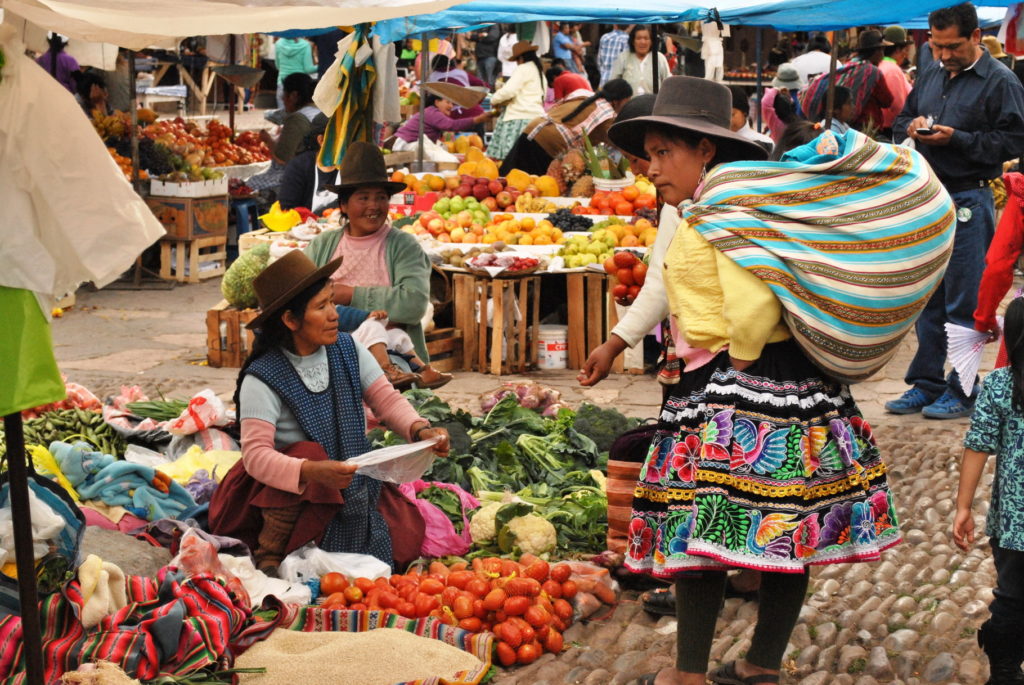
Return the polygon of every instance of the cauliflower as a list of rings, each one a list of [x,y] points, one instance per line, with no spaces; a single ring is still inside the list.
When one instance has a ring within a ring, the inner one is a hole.
[[[270,255],[270,245],[266,242],[262,242],[238,258],[227,270],[223,278],[221,285],[222,294],[231,305],[240,308],[250,308],[257,307],[258,303],[252,284],[257,275],[266,268]]]
[[[472,539],[474,543],[485,543],[493,540],[496,534],[495,514],[506,503],[501,501],[487,503],[475,512],[470,521],[470,530]]]
[[[557,541],[556,529],[549,521],[536,514],[531,513],[511,519],[503,530],[502,534],[506,532],[514,538],[511,544],[518,548],[522,553],[530,553],[538,556],[549,552],[555,548]]]

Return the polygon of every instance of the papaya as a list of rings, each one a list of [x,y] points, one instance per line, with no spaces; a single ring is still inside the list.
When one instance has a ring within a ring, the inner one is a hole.
[[[459,165],[457,172],[461,177],[462,175],[477,176],[477,167],[478,163],[474,161],[466,161]]]
[[[548,175],[542,175],[537,178],[535,184],[540,192],[541,196],[551,197],[559,195],[559,187],[556,179]]]
[[[507,176],[507,185],[519,190],[520,192],[525,191],[526,187],[530,184],[530,176],[520,169],[512,169]]]
[[[468,147],[465,153],[467,161],[478,162],[482,161],[485,157],[484,153],[480,148],[474,147]]]
[[[499,173],[498,168],[494,161],[486,157],[476,163],[476,172],[477,176],[493,180],[498,178]]]

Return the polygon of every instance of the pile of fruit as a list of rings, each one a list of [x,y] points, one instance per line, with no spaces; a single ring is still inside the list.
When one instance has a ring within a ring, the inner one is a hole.
[[[223,177],[223,173],[212,168],[203,166],[184,166],[166,174],[161,174],[157,179],[166,183],[186,183],[206,181],[219,179]]]
[[[540,267],[540,262],[537,258],[511,254],[485,253],[466,260],[465,265],[472,269],[481,270],[488,268],[502,268],[504,273],[517,273],[535,270]]]
[[[467,155],[471,154],[476,158],[472,161],[478,161],[482,157],[476,157],[475,153],[471,153],[472,148],[482,153],[484,149],[484,144],[482,138],[477,134],[473,134],[457,136],[447,131],[442,138],[442,143],[449,153]]]
[[[460,165],[457,173],[448,175],[426,174],[420,177],[400,171],[392,172],[391,181],[406,184],[406,192],[418,195],[435,192],[441,197],[473,197],[482,202],[492,198],[487,204],[492,211],[512,206],[520,196],[528,193],[534,198],[559,196],[558,184],[553,177],[529,175],[520,170],[513,169],[507,177],[499,177],[496,163],[485,157],[477,161],[467,161]],[[469,157],[478,149],[471,147]]]
[[[606,231],[592,233],[590,237],[579,235],[575,235],[568,238],[564,246],[558,254],[563,257],[566,268],[578,268],[593,264],[601,263],[614,256],[614,249],[617,242],[614,235]]]
[[[558,207],[552,202],[527,191],[515,198],[514,211],[518,213],[552,213],[557,211]]]
[[[179,155],[191,166],[205,166],[209,167],[252,164],[270,159],[269,149],[259,139],[258,134],[249,130],[241,134],[232,142],[230,128],[214,119],[210,120],[204,129],[194,122],[187,122],[178,117],[173,120],[160,121],[142,129],[141,136],[157,142]]]
[[[238,178],[230,178],[228,188],[229,195],[233,197],[248,197],[254,194],[255,190],[247,185],[245,182]]]
[[[482,254],[487,254],[501,251],[507,248],[503,243],[495,243],[484,248],[474,247],[467,252],[457,249],[450,249],[439,252],[438,255],[443,263],[455,267],[466,268],[466,261]]]
[[[132,174],[133,168],[131,159],[121,155],[112,147],[108,147],[107,150],[114,160],[122,172],[128,180],[132,180]],[[149,177],[146,169],[141,169],[139,175],[140,179],[146,179]]]
[[[124,454],[126,447],[126,441],[111,425],[105,422],[100,412],[77,408],[70,408],[46,412],[37,418],[24,421],[23,428],[24,444],[48,446],[55,441],[73,442],[77,440],[84,440],[103,453],[118,457]],[[0,439],[0,458],[6,454],[6,442]],[[4,437],[0,432],[0,438]]]
[[[565,232],[572,231],[589,231],[594,224],[593,220],[575,213],[571,210],[566,208],[562,208],[545,217],[556,227]]]
[[[432,207],[432,211],[447,219],[459,219],[459,225],[465,228],[475,222],[482,226],[488,223],[491,217],[490,211],[487,205],[472,197],[455,196],[451,198],[440,198]],[[468,213],[470,221],[464,224],[465,217],[464,212]]]
[[[638,186],[634,184],[626,187],[620,191],[596,191],[591,198],[589,205],[596,214],[623,216],[632,216],[640,210],[656,210],[657,203],[655,192],[641,192]]]
[[[617,282],[612,288],[611,293],[617,303],[626,306],[631,305],[635,300],[644,284],[648,268],[647,264],[631,252],[627,251],[620,251],[604,261],[603,265],[606,272],[614,277]]]
[[[492,225],[486,227],[483,239],[484,243],[500,242],[512,245],[553,245],[562,244],[565,240],[562,229],[557,228],[548,218],[537,221],[530,217],[517,219],[508,214],[500,215],[495,215]]]
[[[503,666],[532,663],[545,652],[559,654],[564,647],[563,633],[572,623],[576,614],[585,616],[603,604],[615,604],[616,596],[611,586],[574,573],[574,567],[567,563],[551,564],[527,553],[517,561],[492,557],[474,559],[471,564],[461,561],[448,566],[440,562],[432,562],[428,568],[371,580],[366,578],[349,579],[341,573],[333,572],[320,577],[320,592],[327,597],[320,607],[333,610],[375,610],[408,618],[433,617],[444,623],[473,633],[494,632],[496,660]]]

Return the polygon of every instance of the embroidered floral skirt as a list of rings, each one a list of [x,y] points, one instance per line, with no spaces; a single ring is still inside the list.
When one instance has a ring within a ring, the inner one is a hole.
[[[767,345],[760,359],[741,373],[732,368],[726,351],[698,370],[684,373],[662,409],[662,420],[635,488],[626,567],[665,578],[686,570],[739,567],[799,573],[806,565],[878,560],[881,551],[901,541],[894,504],[886,482],[886,471],[869,426],[860,414],[846,386],[825,379],[792,341]]]
[[[531,121],[527,119],[506,120],[503,116],[495,125],[491,140],[485,153],[492,158],[503,159],[508,155],[521,133]]]

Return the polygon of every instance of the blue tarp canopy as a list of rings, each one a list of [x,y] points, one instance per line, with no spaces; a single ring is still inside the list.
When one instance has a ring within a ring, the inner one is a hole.
[[[547,0],[525,0],[511,4],[504,0],[473,0],[437,13],[382,21],[373,30],[383,41],[390,42],[432,31],[463,28],[495,23],[516,23],[534,21],[569,21],[607,23],[668,23],[709,20],[718,15],[725,24],[768,27],[790,31],[836,30],[854,26],[895,24],[926,16],[930,11],[951,5],[954,0],[889,0],[882,2],[859,0],[718,0],[653,0],[628,6],[619,0],[564,0],[558,3]],[[988,5],[1010,4],[1012,0],[989,0]]]

